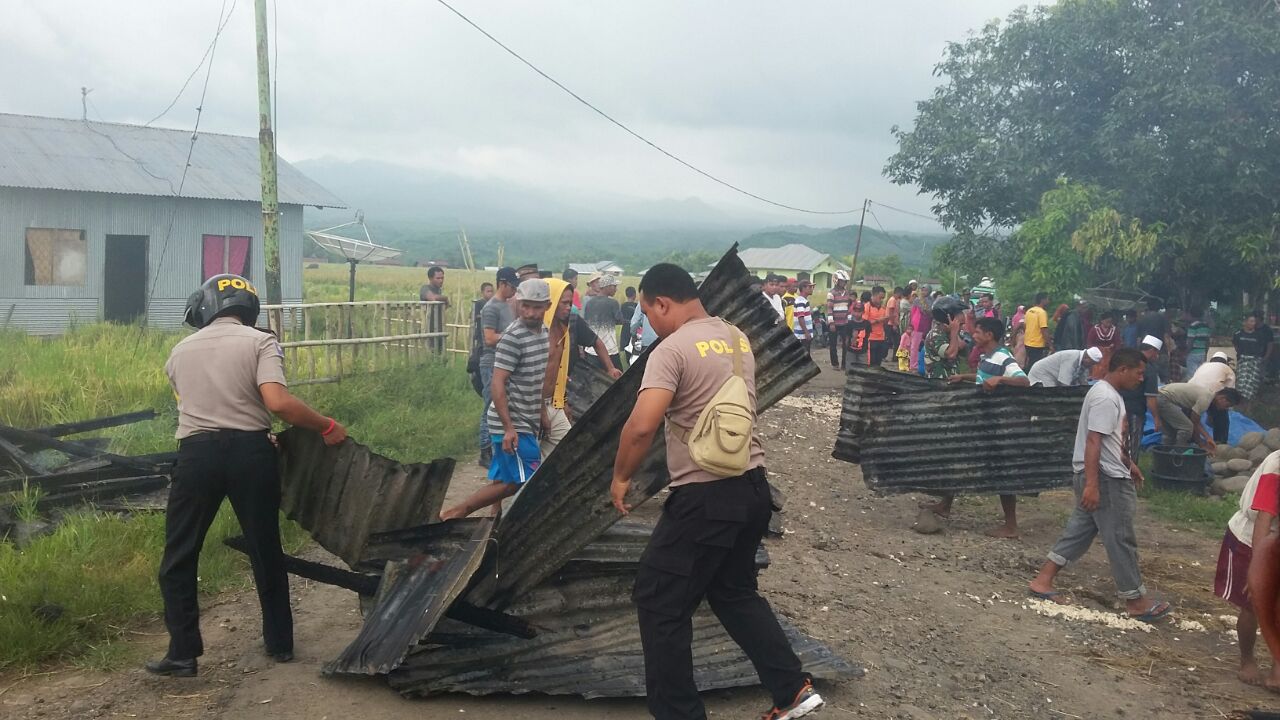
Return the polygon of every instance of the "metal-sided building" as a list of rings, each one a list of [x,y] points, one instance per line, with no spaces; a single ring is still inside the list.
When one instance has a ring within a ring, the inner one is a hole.
[[[262,287],[265,279],[258,138],[200,133],[193,144],[189,131],[78,120],[0,114],[0,305],[0,326],[56,335],[74,325],[100,321],[141,322],[156,328],[178,328],[187,296],[207,277],[224,272],[243,274]],[[342,208],[344,203],[281,159],[278,167],[282,296],[286,303],[302,301],[303,206]]]

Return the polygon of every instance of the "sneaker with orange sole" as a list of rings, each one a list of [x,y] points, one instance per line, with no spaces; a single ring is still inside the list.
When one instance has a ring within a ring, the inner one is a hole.
[[[806,716],[822,708],[825,702],[813,687],[811,681],[806,681],[791,703],[785,708],[774,707],[763,715],[760,720],[790,720]]]

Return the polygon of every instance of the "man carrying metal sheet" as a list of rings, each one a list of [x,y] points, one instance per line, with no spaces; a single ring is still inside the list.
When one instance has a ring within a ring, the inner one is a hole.
[[[1024,387],[1029,385],[1028,378],[1014,358],[1011,351],[1003,344],[1005,326],[998,318],[979,318],[975,323],[974,341],[981,352],[981,358],[975,373],[953,375],[948,381],[953,383],[976,382],[985,391],[993,391],[1001,385]],[[1004,520],[1003,524],[987,531],[988,536],[1015,540],[1019,535],[1016,516],[1017,496],[1012,494],[1001,494],[1000,499]],[[943,518],[949,517],[954,500],[954,495],[944,495],[937,504],[928,507]]]
[[[233,275],[215,275],[188,299],[185,322],[198,330],[174,346],[165,368],[178,401],[178,457],[167,502],[164,555],[160,564],[159,579],[170,643],[165,658],[145,663],[148,673],[189,678],[197,673],[197,658],[203,653],[197,593],[199,555],[208,530],[225,498],[229,498],[249,546],[248,551],[262,609],[264,642],[267,653],[280,663],[293,659],[293,631],[287,580],[278,522],[281,497],[276,451],[269,436],[273,415],[290,424],[319,432],[328,446],[342,443],[347,431],[333,419],[322,416],[286,391],[282,349],[273,336],[254,327],[260,308],[257,292],[247,279]]]
[[[762,447],[754,430],[755,400],[755,360],[745,335],[724,321],[706,313],[690,275],[677,266],[665,263],[651,267],[640,283],[640,303],[661,341],[649,354],[638,400],[623,430],[614,468],[611,492],[614,506],[625,515],[631,510],[625,499],[631,480],[664,421],[668,468],[672,490],[641,561],[634,590],[644,654],[649,711],[659,720],[699,720],[707,717],[694,680],[691,651],[693,614],[704,598],[730,635],[745,652],[775,702],[763,720],[789,720],[807,715],[823,705],[768,604],[757,591],[755,556],[772,512]]]

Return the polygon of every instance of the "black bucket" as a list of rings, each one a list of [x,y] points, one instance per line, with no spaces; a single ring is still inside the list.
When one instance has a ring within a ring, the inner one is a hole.
[[[1152,472],[1152,480],[1157,488],[1202,494],[1207,484],[1206,464],[1207,452],[1199,447],[1191,447],[1164,445],[1157,445],[1152,450],[1154,461]]]

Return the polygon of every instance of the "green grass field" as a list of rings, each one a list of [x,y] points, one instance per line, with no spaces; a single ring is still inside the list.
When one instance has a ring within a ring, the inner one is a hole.
[[[160,615],[161,603],[155,578],[163,546],[163,513],[108,514],[81,508],[62,519],[54,532],[20,548],[0,540],[0,670],[60,663],[112,666],[135,661],[118,641]],[[93,433],[110,439],[112,452],[135,454],[169,451],[175,448],[176,404],[162,368],[170,349],[184,333],[155,332],[128,326],[95,325],[78,328],[60,338],[38,338],[15,332],[0,332],[0,423],[24,428],[146,409],[159,413],[155,420]],[[294,391],[318,410],[342,420],[352,436],[384,454],[405,462],[475,452],[475,423],[454,421],[479,415],[479,398],[471,389],[461,362],[430,360],[424,364],[349,378],[340,383],[304,386]],[[251,582],[243,556],[224,547],[221,541],[240,532],[233,514],[225,504],[207,539],[201,562],[201,589],[206,595],[245,586]],[[360,268],[362,299],[396,299],[409,287],[416,298],[418,282],[411,268]],[[345,299],[345,266],[333,266],[343,271],[340,286],[327,284],[325,272],[307,271],[308,301]],[[283,525],[286,550],[295,551],[308,541],[305,532],[287,520]],[[457,283],[457,300],[468,299],[471,291]]]

